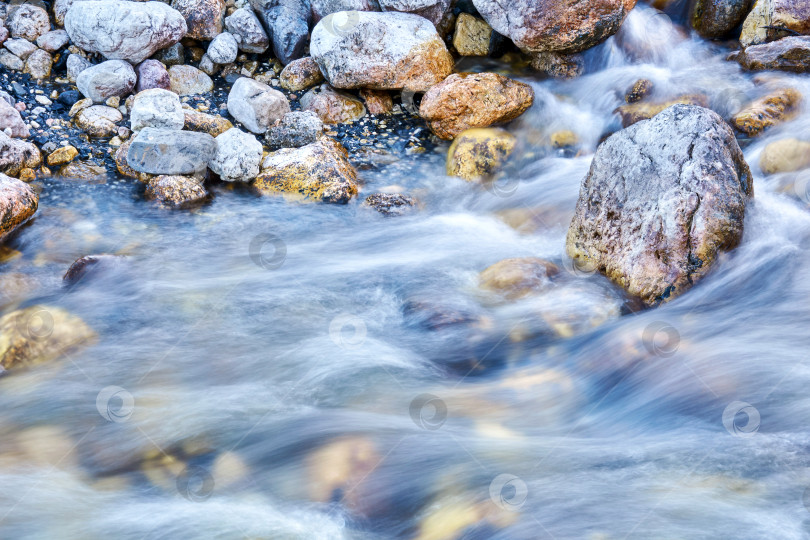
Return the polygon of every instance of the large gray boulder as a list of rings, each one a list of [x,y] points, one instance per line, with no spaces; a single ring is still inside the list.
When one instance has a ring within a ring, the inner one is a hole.
[[[648,305],[655,305],[681,294],[710,270],[719,253],[737,247],[742,237],[746,202],[753,194],[753,179],[731,128],[713,111],[693,105],[675,105],[649,120],[643,121],[613,135],[598,148],[587,176],[581,188],[575,215],[567,235],[567,252],[580,266],[597,269]]]
[[[209,162],[209,168],[223,180],[230,182],[250,182],[259,174],[263,151],[262,145],[254,135],[244,132],[236,128],[232,128],[215,137],[216,149],[214,156]]]
[[[228,96],[227,105],[228,111],[231,116],[241,123],[250,131],[257,134],[261,134],[290,111],[290,106],[286,97],[280,92],[267,85],[246,77],[241,77],[234,83]]]
[[[137,172],[162,175],[192,174],[204,171],[207,166],[208,161],[215,152],[216,144],[214,138],[206,133],[155,128],[148,127],[143,129],[134,137],[127,153],[126,160],[128,165]]]
[[[149,127],[181,131],[184,126],[184,112],[178,95],[168,90],[157,88],[140,91],[134,98],[130,115],[130,122],[132,131],[139,131],[145,128]]]
[[[452,72],[454,64],[453,59],[435,28],[429,21],[417,15],[394,12],[339,12],[328,15],[313,28],[310,53],[331,85],[337,88],[403,89],[415,92],[421,92],[443,80]]]
[[[570,54],[580,52],[599,44],[617,32],[629,11],[635,6],[636,0],[513,0],[506,2],[499,0],[473,0],[474,6],[495,31],[508,37],[520,48],[526,52],[550,52]]]
[[[116,0],[92,0],[73,3],[65,17],[65,28],[72,42],[82,50],[100,53],[108,59],[121,59],[137,64],[149,57],[159,50],[178,42],[186,34],[187,28],[185,19],[178,11],[159,1],[135,2]]]
[[[228,32],[232,34],[236,40],[240,50],[250,53],[263,53],[269,48],[269,39],[261,24],[253,11],[249,6],[235,10],[231,15],[225,18],[225,26]]]
[[[135,86],[137,78],[134,68],[127,62],[120,60],[110,60],[89,67],[80,72],[76,79],[76,85],[81,94],[97,103],[103,103],[109,98],[114,96],[123,97],[129,95]]]
[[[310,0],[250,0],[251,5],[262,22],[267,33],[271,38],[275,56],[285,65],[293,60],[303,57],[309,36],[309,25],[311,18],[311,11]]]

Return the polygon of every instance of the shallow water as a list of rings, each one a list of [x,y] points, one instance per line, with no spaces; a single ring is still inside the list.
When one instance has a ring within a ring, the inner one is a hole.
[[[19,254],[2,262],[2,313],[27,305],[58,306],[78,315],[99,334],[96,343],[59,361],[0,379],[0,538],[467,538],[805,538],[810,536],[810,502],[808,326],[810,218],[802,173],[763,178],[757,164],[763,146],[784,137],[810,138],[810,113],[773,129],[743,148],[755,178],[755,201],[748,206],[743,243],[690,292],[654,310],[640,311],[606,280],[570,266],[563,245],[580,186],[601,135],[618,128],[612,112],[636,78],[651,78],[662,95],[704,91],[723,115],[774,86],[791,84],[810,96],[807,77],[768,74],[760,85],[724,59],[727,49],[681,35],[656,11],[639,5],[619,35],[587,54],[588,75],[566,82],[532,80],[536,105],[508,128],[521,139],[522,156],[509,175],[487,189],[443,176],[445,145],[429,156],[412,157],[414,167],[362,171],[365,194],[396,185],[421,200],[421,211],[390,219],[358,206],[301,205],[219,187],[211,203],[192,212],[170,212],[145,202],[136,183],[116,178],[95,186],[64,178],[43,182],[38,217],[9,243]],[[500,304],[476,288],[478,272],[503,258],[543,257],[568,270],[551,293]],[[126,254],[125,262],[70,289],[61,277],[75,258],[94,253]],[[584,145],[578,157],[562,157],[541,149],[545,137],[561,128],[575,131]],[[531,208],[529,224],[518,231],[504,222],[504,210]],[[782,186],[794,181],[800,188],[783,194]]]

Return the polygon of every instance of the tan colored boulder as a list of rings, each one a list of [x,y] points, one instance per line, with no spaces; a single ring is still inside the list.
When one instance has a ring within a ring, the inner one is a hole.
[[[161,175],[150,180],[146,187],[145,194],[147,199],[157,201],[165,206],[178,208],[185,207],[201,202],[206,198],[208,194],[202,183],[201,177],[173,175]]]
[[[280,83],[283,88],[290,91],[295,92],[307,89],[323,81],[324,78],[317,63],[310,57],[305,57],[291,62],[283,69],[279,76]]]
[[[693,105],[704,107],[708,107],[709,101],[707,97],[703,95],[685,95],[668,101],[662,102],[646,102],[634,103],[618,107],[614,112],[620,115],[623,127],[626,128],[640,121],[650,119],[666,109],[676,104]]]
[[[490,46],[493,30],[486,21],[478,18],[466,13],[460,13],[456,21],[455,32],[453,38],[453,45],[459,55],[466,56],[487,56],[490,51]]]
[[[559,268],[554,264],[539,258],[526,257],[506,259],[494,264],[483,271],[479,277],[481,288],[501,295],[508,299],[513,300],[546,290],[550,287],[552,278],[559,273]]]
[[[0,173],[0,242],[31,218],[37,210],[38,204],[38,196],[28,184]]]
[[[767,145],[760,156],[759,166],[763,173],[768,174],[772,174],[786,172],[793,172],[810,167],[810,142],[800,140],[793,138],[773,142]]]
[[[453,139],[464,130],[489,126],[510,121],[518,117],[532,105],[534,98],[534,92],[530,86],[495,73],[463,73],[452,75],[429,90],[422,99],[419,112],[436,135],[444,139]]]
[[[501,128],[475,128],[463,132],[456,138],[448,151],[446,169],[447,175],[460,177],[469,181],[487,178],[497,171],[504,163],[516,146],[516,138]]]
[[[750,103],[746,106],[731,119],[733,127],[750,137],[756,137],[768,128],[794,118],[802,101],[802,95],[796,89],[786,88],[769,94]]]

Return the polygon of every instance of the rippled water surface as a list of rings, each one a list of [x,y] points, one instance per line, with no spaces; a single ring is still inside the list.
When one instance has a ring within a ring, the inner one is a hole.
[[[755,178],[755,200],[748,206],[743,243],[690,292],[654,310],[639,310],[605,279],[573,268],[564,254],[565,233],[599,137],[620,127],[612,113],[636,78],[651,78],[662,98],[692,92],[709,94],[713,108],[726,116],[770,89],[788,83],[810,96],[807,77],[767,74],[755,79],[724,59],[729,50],[684,36],[647,6],[637,7],[619,35],[587,54],[587,75],[568,82],[532,80],[536,105],[508,128],[520,138],[520,156],[510,173],[488,189],[444,176],[444,147],[393,167],[361,171],[364,194],[395,186],[420,199],[420,211],[391,219],[359,206],[301,205],[219,187],[211,203],[192,212],[167,211],[145,202],[135,182],[113,179],[102,185],[57,178],[43,182],[37,218],[12,240],[0,266],[2,312],[33,305],[58,306],[81,317],[98,335],[94,344],[61,360],[0,379],[0,538],[309,538],[506,539],[563,538],[805,538],[810,536],[810,369],[806,363],[810,346],[810,217],[802,172],[763,178],[757,162],[765,144],[787,136],[810,139],[810,114],[805,113],[743,147]],[[478,289],[478,272],[505,257],[543,257],[566,269],[551,292],[504,304]],[[61,276],[76,258],[97,252],[126,255],[121,264],[67,289]],[[544,149],[552,131],[576,131],[583,149],[575,158]]]

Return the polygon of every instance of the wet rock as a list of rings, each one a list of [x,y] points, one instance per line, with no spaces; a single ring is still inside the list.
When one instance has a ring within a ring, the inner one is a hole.
[[[290,111],[290,105],[285,96],[280,92],[271,88],[267,85],[245,77],[241,77],[234,83],[228,96],[227,107],[230,114],[250,131],[257,134],[263,133],[278,120]]]
[[[69,111],[68,115],[73,119],[82,110],[87,108],[93,105],[92,100],[88,98],[84,98],[77,101],[72,105]]]
[[[139,180],[140,182],[147,183],[152,180],[155,176],[145,173],[141,173],[133,169],[127,162],[127,155],[132,142],[132,138],[126,141],[119,147],[114,156],[114,160],[118,171],[121,175]]]
[[[223,180],[230,182],[248,182],[256,178],[259,173],[263,150],[261,143],[252,134],[246,133],[236,128],[232,128],[215,138],[216,148],[214,155],[208,164],[209,168]]]
[[[5,25],[12,37],[25,39],[31,42],[35,42],[38,37],[50,31],[50,23],[47,11],[41,7],[32,3],[23,3],[15,5],[14,9],[10,10]]]
[[[390,114],[393,110],[393,100],[389,92],[380,90],[361,89],[360,94],[364,101],[367,109],[370,114],[377,115]]]
[[[90,184],[106,184],[108,175],[106,169],[103,165],[99,165],[90,161],[85,161],[75,160],[61,167],[59,171],[59,175],[67,179],[81,181]]]
[[[370,486],[369,478],[382,462],[384,458],[374,441],[367,436],[354,435],[334,438],[309,453],[306,460],[306,478],[304,483],[310,500],[325,504],[338,499],[354,513],[362,514],[371,497],[371,491],[375,489]]]
[[[703,107],[708,107],[709,103],[708,98],[703,95],[687,95],[663,102],[644,102],[625,105],[617,108],[614,112],[620,115],[623,127],[626,128],[640,121],[650,119],[666,109],[676,104],[693,105]]]
[[[37,210],[38,202],[38,196],[28,184],[0,173],[0,244],[12,233],[32,217]]]
[[[78,285],[82,281],[86,282],[90,279],[98,276],[106,271],[113,270],[122,265],[125,258],[121,256],[106,254],[84,256],[78,259],[71,265],[63,276],[63,280],[67,285],[74,286]]]
[[[5,100],[0,99],[0,130],[5,132],[12,137],[24,138],[30,135],[29,129],[23,121],[19,111]]]
[[[47,32],[36,39],[37,46],[51,53],[56,52],[67,44],[69,39],[67,33],[62,29],[58,29]]]
[[[137,93],[148,89],[158,88],[168,90],[170,89],[170,80],[168,72],[164,64],[157,60],[153,59],[147,59],[138,65],[136,69],[137,73],[137,81],[135,89]]]
[[[220,64],[227,64],[235,61],[238,54],[238,45],[236,40],[233,35],[227,32],[223,32],[210,42],[207,52],[208,57],[215,63]]]
[[[181,208],[189,206],[204,201],[208,194],[204,187],[198,178],[185,176],[167,175],[161,175],[151,180],[147,186],[145,192],[146,199],[155,200],[166,206]]]
[[[311,8],[314,22],[316,23],[328,15],[338,12],[347,11],[345,12],[356,11],[380,11],[380,6],[377,0],[311,0]]]
[[[731,119],[732,126],[750,137],[758,136],[766,129],[775,125],[792,119],[797,113],[803,97],[796,89],[788,88],[773,92],[748,104]]]
[[[80,92],[86,97],[92,99],[94,103],[103,103],[110,97],[114,96],[123,97],[129,95],[135,86],[137,76],[132,66],[127,62],[120,60],[109,60],[85,69],[77,76],[76,85]]]
[[[183,129],[185,121],[183,109],[178,95],[168,90],[155,88],[140,92],[135,96],[130,113],[130,124],[132,131],[139,131],[145,127],[149,127],[173,130],[179,130]]]
[[[300,58],[304,55],[309,35],[309,24],[311,17],[309,0],[250,0],[251,5],[263,24],[265,29],[272,40],[273,52],[282,64],[287,64],[293,60]]]
[[[432,22],[434,26],[439,27],[450,9],[451,0],[377,0],[382,11],[390,11],[410,13],[421,16]]]
[[[36,305],[9,313],[0,318],[0,367],[6,370],[20,369],[55,360],[64,355],[91,344],[96,338],[95,332],[81,319],[58,307],[42,305]]]
[[[466,129],[488,126],[514,120],[533,104],[534,94],[530,86],[495,73],[462,73],[452,75],[429,90],[422,99],[419,112],[436,135],[444,139],[452,139]]]
[[[41,49],[38,49],[29,56],[25,62],[25,72],[30,74],[32,78],[42,82],[50,76],[53,63],[53,59],[49,53]]]
[[[214,154],[216,146],[215,139],[206,133],[161,129],[148,127],[143,129],[133,138],[127,154],[127,164],[138,172],[161,175],[189,174],[204,171],[210,158]]]
[[[68,107],[71,107],[81,99],[79,92],[74,90],[66,90],[59,94],[59,95],[56,101]]]
[[[634,83],[632,87],[628,91],[625,96],[625,101],[629,104],[637,103],[649,95],[652,91],[654,87],[652,81],[645,79],[640,79]]]
[[[497,128],[477,128],[465,131],[458,135],[448,151],[446,169],[447,175],[459,177],[469,180],[474,180],[488,177],[497,171],[505,162],[516,146],[516,138],[504,130]]]
[[[213,89],[213,82],[208,75],[193,66],[183,65],[177,65],[169,67],[170,90],[181,96],[202,94],[209,92]]]
[[[740,42],[743,47],[759,44],[797,34],[810,34],[810,3],[805,1],[787,0],[757,0],[753,8],[744,21],[740,38]]]
[[[14,71],[22,71],[24,68],[24,63],[22,59],[13,54],[9,51],[4,49],[0,49],[0,65],[9,70]]]
[[[48,165],[52,166],[63,165],[72,161],[78,155],[78,151],[73,145],[67,145],[59,148],[48,155],[46,160]]]
[[[75,82],[79,74],[84,70],[88,68],[92,65],[88,60],[77,54],[70,54],[66,61],[66,68],[69,81]]]
[[[362,102],[352,96],[342,92],[338,92],[326,83],[309,91],[299,99],[302,110],[314,112],[326,124],[336,124],[352,122],[365,116],[366,110]]]
[[[4,47],[10,52],[22,60],[26,60],[33,52],[37,50],[37,46],[22,38],[10,39],[4,43]]]
[[[33,169],[39,166],[43,160],[40,151],[34,144],[7,136],[4,132],[0,131],[0,173],[12,176],[17,176],[23,168],[29,168]]]
[[[94,105],[83,109],[78,113],[75,119],[76,125],[82,129],[91,137],[111,137],[117,134],[118,128],[117,123],[123,119],[121,112],[114,108],[103,105]]]
[[[97,52],[109,59],[119,59],[138,64],[158,51],[176,43],[186,34],[187,28],[185,20],[178,11],[161,2],[156,1],[140,2],[123,2],[111,0],[93,0],[74,3],[65,15],[65,29],[75,45],[86,51]]]
[[[279,77],[282,88],[293,92],[297,92],[311,87],[323,81],[324,78],[317,63],[310,57],[306,57],[290,62],[282,71]]]
[[[766,146],[761,155],[759,165],[763,173],[770,174],[788,172],[793,172],[810,167],[810,142],[800,140],[792,138],[776,141],[771,143]]]
[[[693,0],[690,9],[689,19],[693,28],[703,37],[708,39],[717,38],[722,38],[728,35],[743,22],[751,9],[754,0]]]
[[[483,20],[466,13],[460,13],[457,19],[453,39],[453,46],[460,55],[465,56],[487,56],[490,52],[490,45],[493,31],[491,27]]]
[[[401,13],[349,12],[351,20],[337,31],[336,26],[339,13],[330,15],[319,22],[313,30],[310,51],[328,82],[335,88],[403,89],[414,92],[422,92],[446,78],[453,71],[453,60],[433,25],[423,18],[410,14]]]
[[[313,143],[323,135],[323,123],[315,113],[307,111],[294,111],[286,114],[269,129],[266,134],[266,140],[270,149],[275,150],[282,148],[296,148]]]
[[[515,300],[528,295],[546,290],[552,285],[552,278],[559,273],[559,268],[554,264],[539,258],[528,257],[506,259],[494,264],[483,271],[478,278],[481,288],[498,294],[510,300]]]
[[[262,163],[262,171],[253,184],[260,192],[283,194],[295,199],[344,204],[357,194],[356,173],[349,162],[346,150],[334,140],[323,138],[317,142],[298,148],[285,148],[269,154]]]
[[[213,39],[223,31],[225,11],[225,0],[172,0],[171,7],[180,12],[185,19],[187,28],[186,36],[193,39],[209,41]]]
[[[472,0],[478,11],[494,30],[508,37],[520,48],[526,52],[554,52],[567,54],[581,52],[599,44],[618,31],[624,19],[635,4],[637,0],[596,0],[585,2],[578,0],[518,0],[507,3],[496,0]]]
[[[233,124],[228,120],[222,117],[208,114],[196,111],[187,110],[183,110],[184,120],[183,130],[207,133],[213,137],[217,136],[232,128]]]
[[[382,214],[388,216],[397,216],[402,215],[408,212],[415,206],[416,202],[412,197],[406,195],[393,193],[375,193],[368,196],[363,203],[364,206],[370,207]]]
[[[236,10],[230,15],[225,18],[225,27],[233,35],[237,42],[240,51],[250,53],[264,53],[269,47],[269,39],[261,24],[253,11],[250,7],[244,7]]]
[[[153,57],[158,60],[168,67],[176,65],[183,65],[185,58],[185,49],[181,43],[176,43],[160,50]]]
[[[582,267],[597,268],[620,286],[650,306],[677,297],[707,273],[720,252],[736,248],[742,237],[746,201],[754,195],[752,177],[732,131],[716,113],[700,107],[677,104],[646,122],[637,124],[613,135],[598,147],[590,170],[581,188],[575,216],[568,231],[566,247],[569,255]]]
[[[738,61],[743,68],[750,71],[777,70],[792,72],[805,72],[810,71],[810,37],[798,36],[784,38],[773,42],[750,46],[741,51],[732,54],[729,59]]]

